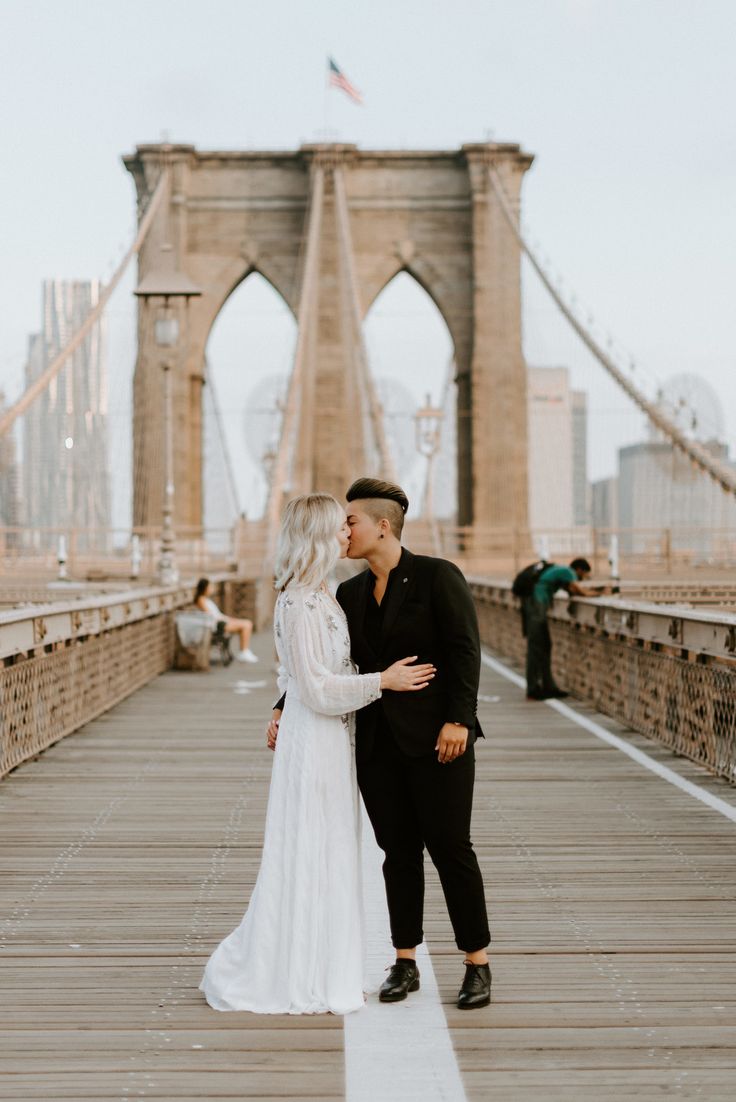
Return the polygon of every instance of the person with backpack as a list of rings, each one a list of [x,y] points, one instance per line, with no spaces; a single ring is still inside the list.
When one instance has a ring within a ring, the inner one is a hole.
[[[568,693],[557,686],[552,676],[551,665],[552,644],[547,615],[555,594],[560,589],[565,589],[570,595],[588,597],[613,593],[613,588],[609,586],[585,587],[579,583],[591,575],[591,566],[585,558],[576,558],[568,566],[560,565],[542,560],[528,566],[517,575],[512,585],[512,592],[522,601],[522,626],[527,639],[526,678],[527,682],[527,700],[542,700],[568,697]]]

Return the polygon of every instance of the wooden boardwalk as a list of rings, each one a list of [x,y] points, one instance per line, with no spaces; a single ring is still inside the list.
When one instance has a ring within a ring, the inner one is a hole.
[[[263,743],[264,722],[274,696],[270,639],[255,641],[262,665],[215,668],[210,674],[168,673],[0,784],[2,855],[0,887],[0,1098],[7,1100],[282,1099],[414,1100],[553,1102],[677,1098],[714,1102],[733,1097],[736,1078],[736,824],[607,746],[547,705],[527,703],[516,686],[484,667],[480,714],[490,738],[480,747],[474,837],[488,887],[493,933],[494,1003],[485,1010],[462,1014],[453,1007],[461,969],[433,871],[428,877],[427,936],[436,983],[397,1007],[370,1006],[349,1019],[218,1014],[207,1007],[196,987],[208,952],[239,920],[256,874],[271,758]],[[645,751],[734,804],[736,792],[648,743],[633,738]]]

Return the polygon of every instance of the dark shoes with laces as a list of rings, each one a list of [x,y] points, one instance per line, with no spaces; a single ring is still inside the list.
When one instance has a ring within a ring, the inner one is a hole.
[[[488,964],[478,965],[465,961],[466,972],[457,1002],[458,1009],[472,1009],[488,1006],[491,1000],[491,970]],[[420,974],[416,962],[410,959],[399,958],[391,968],[387,978],[382,985],[379,992],[379,999],[383,1002],[396,1002],[406,999],[407,995],[418,990],[420,986]]]
[[[462,1009],[472,1009],[488,1006],[491,1000],[491,972],[489,964],[475,964],[465,961],[466,973],[457,1001],[457,1008]]]
[[[532,691],[528,691],[526,695],[526,700],[531,700],[542,701],[552,699],[567,699],[570,695],[567,691],[557,688],[548,690]]]
[[[400,1001],[406,998],[408,993],[417,991],[420,986],[420,974],[416,962],[410,959],[399,958],[390,969],[388,977],[381,986],[379,993],[379,1000],[385,1002],[393,1002]]]

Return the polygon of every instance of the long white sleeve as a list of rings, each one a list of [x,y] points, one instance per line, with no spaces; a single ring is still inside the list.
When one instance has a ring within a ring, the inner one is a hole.
[[[330,650],[328,632],[343,630],[334,616],[325,606],[324,600],[306,591],[297,590],[282,602],[278,624],[280,631],[279,643],[289,675],[294,678],[300,698],[313,711],[328,715],[341,715],[364,707],[380,697],[380,673],[364,674],[334,672],[328,666]],[[349,660],[346,655],[345,664],[349,668]]]

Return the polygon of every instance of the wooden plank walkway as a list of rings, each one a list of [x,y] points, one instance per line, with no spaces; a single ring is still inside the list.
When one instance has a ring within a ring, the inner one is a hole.
[[[200,674],[170,672],[0,784],[0,1028],[0,1099],[23,1100],[343,1099],[350,1046],[361,1045],[361,1011],[345,1030],[342,1018],[221,1015],[208,1009],[197,989],[205,956],[241,917],[257,868],[271,757],[263,744],[264,722],[274,696],[270,637],[255,641],[263,663]],[[396,1076],[396,1091],[381,1094],[381,1102],[402,1099],[521,1102],[680,1098],[711,1102],[732,1097],[736,1062],[736,954],[735,949],[736,825],[594,738],[546,705],[527,703],[516,686],[484,668],[480,714],[490,738],[480,747],[474,835],[488,888],[493,930],[494,1004],[481,1012],[460,1013],[453,1006],[461,969],[433,870],[428,877],[427,941],[461,1087],[446,1088],[433,1071],[418,1077],[408,1073],[413,1019],[432,996],[424,990],[400,1007],[374,1007],[397,1024],[375,1061]],[[734,791],[633,735],[638,746],[734,803]],[[367,1083],[347,1101],[371,1096]]]

